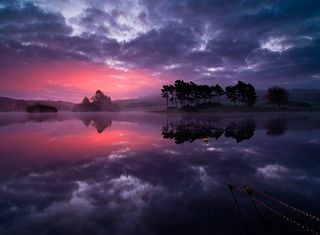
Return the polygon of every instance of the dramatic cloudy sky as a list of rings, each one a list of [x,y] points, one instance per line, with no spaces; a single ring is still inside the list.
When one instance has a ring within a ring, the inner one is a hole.
[[[92,94],[96,89],[100,89],[114,98],[126,98],[158,93],[162,84],[169,83],[177,79],[192,80],[197,82],[210,84],[219,82],[223,85],[231,84],[240,79],[252,83],[260,90],[272,85],[278,85],[290,88],[320,88],[320,0],[313,0],[266,0],[262,1],[252,0],[181,0],[177,1],[161,0],[53,0],[0,0],[0,95],[21,98],[38,98],[80,101],[83,96]]]

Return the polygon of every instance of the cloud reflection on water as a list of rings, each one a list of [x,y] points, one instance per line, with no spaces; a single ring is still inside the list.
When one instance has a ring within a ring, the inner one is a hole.
[[[210,138],[205,142],[200,138],[196,138],[190,143],[178,145],[173,141],[162,137],[161,128],[167,125],[167,117],[162,115],[140,114],[131,114],[103,115],[84,117],[95,125],[83,125],[81,117],[59,116],[47,122],[35,122],[35,117],[31,120],[23,118],[14,123],[8,123],[8,118],[0,120],[1,151],[0,214],[0,233],[5,234],[181,234],[206,234],[214,232],[221,234],[240,234],[241,225],[233,203],[227,188],[227,183],[253,185],[318,215],[320,208],[317,203],[320,191],[317,186],[320,180],[318,155],[320,147],[309,141],[320,138],[319,117],[312,115],[307,117],[285,116],[287,130],[285,134],[268,136],[267,126],[271,118],[264,115],[237,117],[224,116],[216,117],[189,117],[170,117],[169,120],[177,120],[177,124],[197,122],[202,127],[210,122],[225,130],[230,123],[238,123],[237,130],[241,127],[245,120],[254,120],[254,129],[249,138],[241,142],[223,135],[218,138]],[[246,201],[241,201],[247,218],[253,224],[251,229],[257,233],[261,232],[260,226]],[[100,122],[109,123],[113,122],[100,133],[94,128],[103,126]],[[288,227],[284,223],[279,227],[279,234],[287,232]],[[265,211],[268,221],[273,221]],[[194,130],[194,126],[188,126],[189,130]],[[277,119],[271,114],[272,121]]]

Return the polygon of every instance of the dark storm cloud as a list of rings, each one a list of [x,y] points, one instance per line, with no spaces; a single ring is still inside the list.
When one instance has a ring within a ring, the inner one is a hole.
[[[83,14],[79,17],[74,19],[72,19],[86,29],[86,31],[93,33],[108,35],[109,34],[113,31],[121,31],[121,33],[125,34],[126,32],[130,32],[130,28],[128,26],[118,23],[117,20],[121,17],[126,17],[126,13],[123,11],[117,9],[113,9],[110,13],[105,11],[101,9],[91,7],[87,9],[86,9]]]
[[[230,83],[239,79],[248,80],[262,88],[277,82],[293,87],[318,85],[320,70],[319,58],[320,18],[320,1],[249,1],[146,1],[128,2],[124,0],[115,2],[93,1],[84,1],[85,7],[80,14],[68,18],[68,14],[50,11],[55,3],[33,4],[22,1],[6,2],[0,10],[1,53],[7,56],[1,63],[5,64],[17,58],[50,58],[54,60],[62,59],[104,63],[111,59],[123,64],[127,67],[147,70],[159,76],[196,80],[209,83],[214,82]],[[46,4],[52,4],[51,8],[45,9]],[[61,7],[63,2],[55,2]]]
[[[66,27],[62,15],[58,13],[47,13],[41,10],[30,3],[28,3],[22,8],[15,8],[10,6],[2,9],[0,11],[1,30],[0,32],[6,36],[21,36],[23,39],[25,35],[24,33],[29,34],[31,33],[36,34],[51,34],[68,33],[71,31],[70,28]]]
[[[1,65],[21,63],[19,60],[24,60],[24,62],[32,61],[33,58],[45,59],[49,58],[56,59],[62,59],[69,53],[57,50],[49,46],[55,36],[60,35],[65,35],[70,33],[71,29],[65,25],[64,19],[61,14],[55,13],[47,13],[34,6],[33,4],[29,3],[22,7],[14,6],[16,7],[10,6],[0,9],[0,26],[1,54],[6,56],[1,58]]]
[[[100,60],[118,53],[119,46],[116,41],[105,37],[101,35],[83,34],[80,36],[71,36],[72,28],[66,24],[65,19],[60,13],[51,13],[43,10],[30,3],[20,6],[10,6],[0,9],[0,36],[1,44],[0,49],[2,57],[1,60],[1,66],[10,64],[14,66],[20,63],[28,63],[34,61],[41,62],[39,61],[50,60],[56,61],[63,60],[75,60],[91,62]]]
[[[320,12],[319,2],[315,1],[298,2],[294,1],[266,1],[258,3],[257,1],[205,1],[154,2],[144,1],[149,13],[153,18],[155,22],[161,22],[162,26],[156,38],[154,33],[148,33],[134,40],[134,46],[129,47],[136,56],[135,64],[140,62],[145,67],[164,67],[169,64],[181,64],[175,68],[160,70],[165,73],[177,76],[187,79],[200,80],[204,82],[221,81],[231,82],[238,79],[249,80],[261,87],[277,83],[282,83],[288,86],[302,85],[318,84],[313,77],[319,73],[319,35],[320,30],[319,17]],[[186,40],[176,37],[182,27],[190,28],[184,35],[191,43],[185,44]],[[159,39],[161,33],[173,27],[176,33],[166,33],[164,41]],[[213,72],[205,70],[211,67],[220,69]],[[201,44],[201,40],[204,40],[202,49],[197,43]],[[151,56],[139,56],[139,53],[146,54]],[[150,48],[152,41],[156,43]],[[128,57],[127,64],[132,58]],[[175,50],[179,47],[183,50]],[[170,48],[170,52],[165,51]]]
[[[145,68],[156,67],[160,65],[168,65],[183,61],[188,52],[196,43],[196,37],[192,29],[183,25],[178,25],[173,23],[173,24],[162,29],[158,30],[153,30],[137,38],[130,42],[126,43],[122,51],[122,54],[120,58],[128,62],[134,63],[138,66],[144,66]]]

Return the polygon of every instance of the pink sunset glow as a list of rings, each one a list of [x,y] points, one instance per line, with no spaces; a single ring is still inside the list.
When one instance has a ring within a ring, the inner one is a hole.
[[[105,129],[102,133],[98,134],[96,130],[90,126],[87,127],[79,120],[74,119],[61,122],[52,122],[50,130],[39,124],[30,124],[30,128],[19,129],[15,132],[11,133],[0,133],[0,137],[3,141],[0,149],[3,155],[8,156],[16,155],[25,158],[33,158],[35,157],[70,160],[77,160],[90,158],[98,156],[104,157],[109,156],[115,156],[124,149],[130,149],[130,153],[150,149],[153,144],[159,144],[165,141],[158,134],[157,129],[155,130],[147,126],[140,127],[133,123],[121,122],[113,122],[112,126]],[[20,148],[10,148],[18,144]],[[46,155],[49,151],[51,155]],[[19,154],[23,151],[24,155]],[[150,134],[145,135],[146,132]],[[33,154],[37,152],[36,156]]]
[[[124,69],[110,68],[104,65],[96,64],[90,64],[78,62],[66,62],[54,63],[50,63],[32,64],[24,65],[16,69],[11,69],[1,68],[0,72],[5,79],[2,83],[2,90],[7,90],[13,92],[18,92],[23,89],[25,93],[34,94],[32,97],[42,99],[62,100],[76,102],[80,102],[84,96],[91,96],[98,88],[114,99],[132,98],[153,93],[159,93],[160,88],[163,81],[155,78],[146,72],[136,69]]]
[[[219,83],[225,86],[235,83],[240,80],[253,84],[257,89],[264,90],[270,86],[277,85],[292,89],[319,88],[320,82],[318,30],[318,6],[312,2],[300,5],[290,0],[293,9],[306,13],[298,17],[290,12],[292,19],[284,20],[280,17],[273,21],[275,17],[270,9],[283,9],[278,12],[287,12],[286,4],[275,3],[263,4],[225,4],[222,0],[221,5],[210,1],[165,1],[161,4],[156,2],[123,0],[115,1],[76,1],[21,0],[17,1],[0,1],[0,97],[24,99],[44,99],[80,102],[84,96],[92,96],[98,88],[113,99],[123,99],[149,95],[159,95],[162,85],[169,84],[179,79],[210,85]],[[267,16],[264,11],[271,12]]]

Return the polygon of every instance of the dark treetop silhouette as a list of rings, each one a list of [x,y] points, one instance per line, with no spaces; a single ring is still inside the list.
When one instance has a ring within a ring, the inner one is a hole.
[[[273,104],[277,104],[279,106],[287,104],[289,99],[289,95],[288,91],[284,88],[274,86],[276,87],[271,87],[268,89],[266,97],[269,103]]]
[[[238,102],[242,103],[243,106],[250,107],[254,106],[256,102],[257,98],[256,92],[254,86],[248,83],[248,84],[241,81],[237,81],[239,82],[235,85],[226,87],[226,92],[227,98],[235,104]]]
[[[81,104],[76,105],[74,109],[74,111],[86,112],[95,111],[115,111],[119,109],[117,105],[113,104],[111,99],[110,97],[105,95],[102,91],[98,90],[97,90],[94,96],[93,96],[89,99],[90,98],[86,97],[82,100]]]
[[[226,91],[218,84],[213,86],[205,85],[199,85],[193,82],[186,82],[182,80],[176,80],[174,85],[164,85],[161,91],[162,97],[166,99],[167,108],[177,108],[179,103],[181,108],[192,107],[201,108],[205,108],[212,105],[217,106],[221,106],[221,97],[226,94],[228,99],[235,104],[238,102],[242,103],[243,106],[250,107],[254,106],[256,102],[257,98],[255,89],[252,84],[247,84],[239,80],[235,86],[227,86]]]

